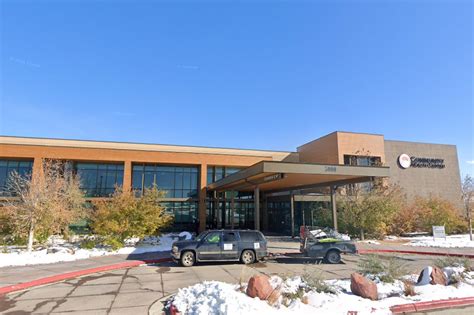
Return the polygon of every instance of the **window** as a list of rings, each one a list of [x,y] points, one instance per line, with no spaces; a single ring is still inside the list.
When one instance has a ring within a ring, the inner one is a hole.
[[[123,164],[105,164],[78,162],[74,165],[76,173],[77,173],[81,181],[81,189],[83,189],[87,197],[103,197],[110,196],[115,190],[115,186],[123,186],[123,178],[124,168]]]
[[[16,160],[0,159],[0,195],[6,196],[11,194],[8,190],[8,180],[13,172],[17,172],[19,175],[26,176],[30,176],[32,172],[33,161],[21,160]]]
[[[220,237],[220,232],[212,232],[208,234],[206,238],[206,243],[220,243],[221,235]]]
[[[348,155],[344,155],[344,163],[345,165],[358,166],[380,166],[381,164],[381,159],[380,157],[372,156],[368,156]]]
[[[235,167],[217,166],[208,166],[207,171],[207,184],[209,184],[217,181],[228,176],[241,170],[242,168]]]
[[[236,239],[236,234],[233,232],[224,232],[223,239],[224,242],[232,242],[236,241],[237,237]]]
[[[197,197],[198,189],[198,167],[190,166],[169,166],[154,164],[133,164],[132,179],[132,185],[135,190],[139,192],[142,192],[144,188],[152,188],[155,184],[157,188],[165,192],[167,198],[193,198]]]
[[[242,241],[247,242],[252,242],[259,241],[260,239],[259,233],[255,232],[248,231],[250,232],[240,232],[240,237]]]

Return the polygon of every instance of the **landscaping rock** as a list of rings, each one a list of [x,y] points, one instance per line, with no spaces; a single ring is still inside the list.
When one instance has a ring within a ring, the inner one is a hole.
[[[365,277],[358,273],[352,273],[351,276],[351,289],[352,293],[356,295],[361,297],[366,298],[373,300],[377,300],[378,298],[378,293],[376,284],[374,282],[367,279]]]
[[[62,254],[74,254],[74,251],[72,249],[63,247],[51,247],[47,249],[47,254],[61,253]]]
[[[447,278],[444,272],[440,269],[441,268],[428,266],[423,269],[420,274],[418,278],[417,285],[425,285],[429,284],[436,285],[436,284],[445,286],[446,284],[447,286]]]
[[[248,296],[253,297],[251,298],[257,297],[262,300],[267,300],[270,295],[272,294],[273,290],[269,280],[269,277],[265,275],[255,275],[250,278],[248,283],[247,290],[246,292]]]

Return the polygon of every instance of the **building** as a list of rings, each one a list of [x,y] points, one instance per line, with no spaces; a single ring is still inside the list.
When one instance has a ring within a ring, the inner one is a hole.
[[[175,215],[175,229],[238,228],[256,228],[272,232],[294,234],[300,224],[313,224],[318,217],[318,209],[327,208],[332,209],[334,224],[337,228],[337,215],[335,197],[335,188],[345,185],[359,183],[370,183],[376,177],[388,178],[402,187],[409,199],[419,196],[439,196],[461,207],[461,182],[456,147],[452,145],[445,145],[385,140],[383,135],[346,132],[337,131],[300,146],[295,152],[216,148],[186,146],[14,137],[0,136],[0,194],[6,194],[5,190],[8,174],[14,170],[22,173],[37,172],[42,159],[56,159],[65,161],[80,175],[83,188],[90,199],[107,197],[113,192],[115,185],[121,185],[126,189],[134,189],[138,194],[145,188],[155,184],[167,194],[162,201],[169,212]]]

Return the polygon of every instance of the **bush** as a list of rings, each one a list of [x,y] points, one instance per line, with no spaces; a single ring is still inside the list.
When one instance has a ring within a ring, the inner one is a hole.
[[[366,255],[361,258],[358,264],[358,272],[366,276],[370,276],[374,278],[379,278],[382,282],[391,283],[405,275],[406,271],[403,264],[395,257],[391,256],[387,257],[383,257],[378,255]]]
[[[319,293],[330,293],[335,294],[336,292],[333,288],[328,285],[323,279],[322,274],[323,271],[311,272],[305,269],[303,275],[302,274],[302,279],[306,284],[310,290],[313,290]]]
[[[463,257],[446,256],[446,257],[439,258],[435,260],[434,265],[442,269],[446,267],[461,267],[465,268],[466,271],[469,271],[473,268],[471,260],[469,258]]]
[[[85,249],[92,249],[96,247],[100,242],[99,240],[92,238],[84,238],[80,243],[80,248]]]
[[[340,230],[348,233],[354,237],[360,233],[362,240],[366,234],[372,237],[381,238],[388,232],[394,216],[401,208],[403,204],[400,190],[398,186],[389,186],[380,184],[368,192],[364,191],[353,190],[351,195],[340,195],[339,218]]]
[[[116,249],[124,246],[124,242],[127,238],[136,237],[141,238],[148,235],[154,235],[160,232],[161,229],[169,225],[172,221],[172,217],[166,214],[164,208],[159,203],[159,199],[164,195],[155,188],[145,189],[142,196],[136,197],[132,191],[124,191],[118,187],[112,197],[108,200],[95,201],[96,210],[92,218],[91,227],[94,233],[103,237],[106,244],[111,246]]]

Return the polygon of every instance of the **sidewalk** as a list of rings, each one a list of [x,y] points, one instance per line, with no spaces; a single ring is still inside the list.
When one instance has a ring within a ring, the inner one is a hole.
[[[24,266],[16,266],[0,268],[0,287],[3,287],[31,281],[43,278],[86,269],[101,267],[133,260],[143,260],[167,258],[171,256],[167,250],[166,252],[156,252],[140,254],[124,255],[113,255],[90,258],[67,262],[61,262],[52,264],[48,264]]]
[[[413,246],[397,244],[392,244],[385,242],[382,244],[371,244],[359,242],[357,244],[357,248],[359,251],[364,250],[378,250],[382,251],[387,250],[416,252],[420,254],[428,254],[432,253],[437,254],[443,254],[447,256],[451,255],[460,256],[474,256],[474,248],[465,247],[461,248],[451,248],[429,247]]]

